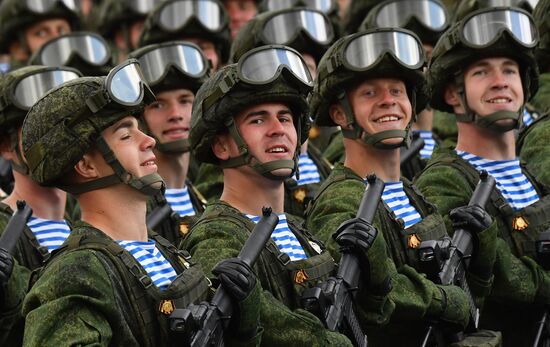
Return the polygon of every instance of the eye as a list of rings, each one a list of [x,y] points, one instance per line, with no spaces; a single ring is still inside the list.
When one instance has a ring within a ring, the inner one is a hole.
[[[163,103],[157,101],[152,103],[145,107],[148,109],[160,109],[164,107]]]
[[[403,95],[404,94],[404,90],[400,88],[392,88],[391,91],[392,95],[399,96]]]
[[[132,136],[128,133],[124,133],[121,137],[121,140],[129,140],[131,137]]]
[[[482,76],[486,75],[486,70],[482,69],[476,69],[471,72],[472,77],[473,76]]]
[[[49,33],[47,29],[41,29],[36,31],[35,30],[34,36],[42,38],[47,37]]]
[[[191,104],[193,103],[193,99],[192,98],[184,97],[186,98],[181,98],[179,101],[180,104],[184,105]]]

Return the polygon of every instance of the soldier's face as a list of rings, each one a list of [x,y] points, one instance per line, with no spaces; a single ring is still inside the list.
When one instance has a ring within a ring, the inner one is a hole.
[[[523,106],[524,97],[519,66],[514,60],[507,58],[486,58],[478,61],[472,64],[465,70],[464,77],[466,99],[471,110],[482,116],[491,114],[498,111],[503,110],[517,112]]]
[[[142,177],[149,174],[157,172],[156,158],[153,151],[155,140],[141,131],[138,126],[138,122],[136,118],[128,115],[103,131],[102,135],[120,163],[127,171],[135,177]],[[108,176],[108,172],[102,176]]]
[[[347,94],[356,118],[356,122],[369,134],[375,134],[383,131],[392,130],[404,130],[410,121],[412,116],[412,108],[406,90],[406,86],[402,81],[394,79],[369,79],[349,90]],[[401,142],[401,138],[383,140],[384,144],[391,144],[395,142]]]
[[[30,26],[25,30],[24,35],[29,49],[32,54],[39,50],[41,46],[50,40],[64,34],[71,32],[71,28],[68,22],[64,19],[47,19],[36,23]]]
[[[293,121],[293,116],[290,109],[286,105],[278,103],[266,103],[247,108],[239,113],[235,118],[235,123],[252,156],[257,160],[263,163],[270,162],[276,160],[292,160],[297,147],[297,133]],[[221,136],[222,145],[227,146],[227,152],[220,159],[225,160],[239,155],[239,150],[233,139],[227,134]],[[291,175],[291,170],[287,169],[280,169],[271,173],[276,175],[287,176]]]
[[[236,37],[239,29],[257,14],[257,8],[256,4],[254,0],[225,0],[224,4],[229,16],[230,20],[230,27],[232,39]]]
[[[161,143],[165,143],[187,138],[189,134],[189,131],[194,94],[189,89],[178,89],[160,92],[156,94],[156,101],[146,106],[144,113],[144,118],[150,131]]]

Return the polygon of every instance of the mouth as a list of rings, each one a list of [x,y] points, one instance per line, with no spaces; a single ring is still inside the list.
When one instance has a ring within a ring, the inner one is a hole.
[[[264,152],[269,153],[286,153],[288,152],[288,148],[285,146],[278,145],[269,148]]]
[[[156,166],[156,161],[155,163],[156,157],[152,157],[154,158],[151,158],[140,164],[140,166],[145,166],[143,167],[150,166]]]
[[[398,121],[402,119],[402,117],[397,115],[384,115],[380,117],[374,119],[374,122],[379,123],[384,123]]]
[[[512,101],[512,99],[508,97],[497,97],[493,98],[485,100],[486,103],[495,104],[502,104],[511,103]]]

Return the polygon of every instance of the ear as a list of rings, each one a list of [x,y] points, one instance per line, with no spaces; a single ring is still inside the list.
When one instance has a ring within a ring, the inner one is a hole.
[[[214,141],[211,147],[214,154],[219,160],[228,160],[230,157],[229,142],[229,138],[230,138],[229,134],[218,134],[214,139]]]
[[[95,155],[91,153],[85,153],[82,158],[74,167],[77,174],[83,178],[90,179],[100,178],[100,172],[99,174],[97,163],[97,159]]]
[[[29,59],[29,55],[27,51],[19,40],[15,40],[9,45],[8,50],[9,54],[12,59],[21,61],[25,61]]]
[[[343,108],[339,103],[334,103],[336,104],[332,104],[329,108],[329,114],[334,123],[338,125],[343,128],[347,128],[347,123],[346,116],[345,112]]]
[[[453,83],[452,85],[448,85],[445,89],[444,96],[444,101],[449,105],[454,108],[460,106],[461,104],[460,99],[457,88]]]

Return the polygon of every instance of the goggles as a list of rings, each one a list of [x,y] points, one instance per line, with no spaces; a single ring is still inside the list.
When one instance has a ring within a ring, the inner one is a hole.
[[[237,76],[228,76],[220,85],[205,101],[205,108],[211,107],[215,102],[221,98],[240,82],[243,82],[250,85],[266,85],[276,80],[284,73],[290,75],[293,80],[298,83],[298,89],[306,94],[313,88],[313,80],[306,64],[301,55],[296,51],[290,47],[279,45],[270,45],[256,48],[251,50],[240,58],[237,64]]]
[[[465,18],[460,29],[460,40],[468,46],[475,48],[481,48],[489,46],[500,38],[504,31],[509,32],[514,39],[520,44],[526,47],[534,47],[538,41],[538,35],[536,27],[532,18],[528,13],[520,9],[506,8],[496,8],[491,10],[482,12],[475,12],[471,15]]]
[[[70,10],[76,13],[80,11],[80,0],[25,0],[26,7],[32,12],[41,14],[43,13],[47,13],[53,9],[57,3],[62,3]]]
[[[155,46],[138,57],[145,80],[151,85],[156,84],[163,80],[165,76],[168,72],[170,67],[173,66],[192,78],[199,78],[207,74],[209,69],[209,64],[201,51],[196,45],[186,42],[172,42]]]
[[[267,42],[275,44],[284,44],[293,42],[302,30],[306,31],[309,36],[315,41],[321,44],[327,44],[331,42],[334,36],[332,25],[327,17],[320,11],[305,9],[295,10],[278,14],[269,19],[265,24],[263,28],[262,33]]]
[[[143,15],[147,15],[156,5],[162,1],[163,0],[127,0],[128,6],[128,8],[130,8],[135,12]]]
[[[98,34],[87,32],[78,32],[60,36],[49,41],[41,47],[37,55],[37,63],[49,66],[63,66],[68,64],[72,57],[76,55],[80,57],[86,62],[94,66],[102,66],[108,63],[111,57],[111,52],[107,42]]]
[[[197,18],[202,25],[209,30],[215,32],[220,30],[225,26],[224,10],[218,2],[210,0],[202,0],[198,1],[186,0],[180,0],[178,1],[168,2],[158,11],[157,21],[160,27],[167,31],[176,31],[180,29],[193,17]]]
[[[139,65],[139,62],[135,59],[128,59],[127,61],[117,66],[110,71],[105,82],[105,88],[110,98],[119,104],[127,106],[138,106],[148,95],[153,96],[153,94],[146,83]]]
[[[394,1],[380,7],[375,16],[375,20],[377,27],[385,27],[390,28],[401,27],[405,27],[413,17],[424,26],[429,29],[435,31],[442,31],[447,27],[448,21],[448,17],[445,9],[441,3],[429,0],[411,0],[409,1]]]
[[[320,11],[324,13],[328,13],[335,8],[335,0],[266,0],[266,6],[268,11],[272,11],[290,8],[295,7],[298,3],[302,3],[306,7],[310,9],[314,9]]]
[[[14,84],[9,97],[15,106],[22,110],[29,110],[34,104],[37,101],[50,90],[59,85],[65,82],[81,77],[77,70],[64,67],[62,68],[47,68],[39,72],[35,71],[19,77],[19,81]]]
[[[388,53],[392,55],[396,61],[405,67],[411,69],[417,69],[421,67],[426,63],[422,46],[418,38],[408,30],[402,29],[394,29],[386,28],[353,35],[345,47],[341,59],[336,54],[328,65],[328,73],[331,73],[343,64],[348,69],[354,71],[364,71],[374,66]]]
[[[496,7],[512,7],[521,8],[527,10],[531,12],[537,4],[538,0],[487,0],[487,7],[491,8]]]

